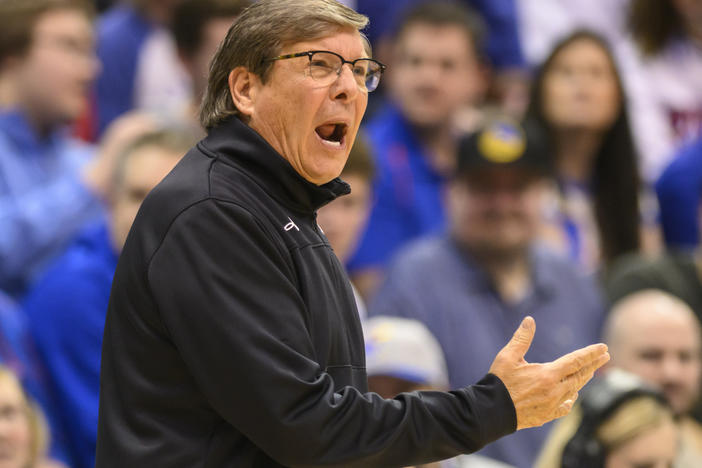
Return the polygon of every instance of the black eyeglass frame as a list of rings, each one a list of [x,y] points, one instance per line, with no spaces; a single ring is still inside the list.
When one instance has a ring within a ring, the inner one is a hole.
[[[264,63],[300,57],[307,56],[311,65],[313,55],[317,53],[326,53],[331,54],[337,57],[341,60],[341,65],[336,73],[339,76],[343,67],[343,65],[347,63],[351,65],[352,71],[355,66],[356,62],[363,61],[367,61],[372,62],[378,65],[380,73],[378,76],[378,83],[387,66],[382,63],[372,58],[359,58],[351,61],[347,60],[339,54],[328,50],[311,50],[295,53],[282,55],[263,60]],[[377,83],[375,88],[367,92],[371,92],[377,88]]]

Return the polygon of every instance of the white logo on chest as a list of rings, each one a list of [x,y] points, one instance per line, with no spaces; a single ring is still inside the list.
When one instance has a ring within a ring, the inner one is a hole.
[[[289,223],[287,223],[284,227],[284,229],[286,232],[291,230],[294,229],[298,231],[300,231],[300,230],[296,224],[290,219],[292,218],[287,218],[289,219]]]

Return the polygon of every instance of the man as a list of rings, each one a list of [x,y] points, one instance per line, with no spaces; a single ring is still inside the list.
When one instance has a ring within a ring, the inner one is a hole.
[[[195,140],[179,129],[148,131],[127,144],[118,161],[109,198],[108,220],[90,224],[74,241],[67,250],[52,264],[29,294],[25,304],[25,309],[56,403],[57,412],[54,416],[68,446],[70,466],[77,468],[92,468],[94,464],[98,413],[100,355],[105,319],[111,284],[118,257],[138,209],[145,196],[175,165]]]
[[[349,270],[364,297],[370,297],[380,281],[387,263],[400,246],[417,237],[441,231],[445,226],[444,187],[452,168],[455,151],[455,121],[459,112],[468,108],[474,115],[485,94],[487,84],[485,67],[482,57],[482,25],[477,17],[459,3],[423,3],[407,12],[395,35],[387,92],[391,98],[389,105],[369,122],[366,131],[378,168],[374,189],[375,201],[369,222],[358,249],[349,262]]]
[[[522,5],[518,10],[516,1],[512,0],[491,1],[487,0],[459,0],[458,3],[471,7],[484,19],[486,32],[485,51],[494,74],[491,85],[494,96],[505,112],[522,114],[528,95],[527,69],[520,41],[520,24]],[[396,0],[391,2],[371,0],[357,0],[357,11],[369,17],[370,22],[366,32],[378,56],[382,59],[386,59],[392,47],[392,34],[403,14],[420,3],[429,3],[434,4],[453,0]]]
[[[535,343],[527,356],[530,361],[547,362],[570,349],[596,341],[604,310],[594,283],[577,272],[577,268],[538,246],[541,199],[550,163],[539,133],[532,127],[523,128],[507,120],[496,120],[476,134],[462,140],[458,152],[458,169],[450,185],[448,197],[449,233],[417,241],[399,253],[369,310],[371,316],[382,315],[402,316],[423,322],[440,343],[446,356],[451,387],[457,388],[475,381],[489,368],[492,358],[524,316],[530,315],[545,326],[538,329]],[[518,432],[484,448],[482,454],[519,467],[531,467],[546,433],[544,428]]]
[[[209,133],[146,198],[129,235],[116,270],[106,322],[102,358],[96,467],[209,466],[403,466],[436,460],[472,450],[517,428],[537,425],[568,412],[579,388],[608,357],[605,345],[594,345],[549,364],[527,364],[523,359],[536,325],[527,318],[491,367],[491,373],[478,384],[449,393],[405,394],[390,401],[367,392],[362,333],[349,282],[315,221],[315,210],[349,189],[339,178],[367,103],[367,93],[376,87],[382,67],[371,59],[359,31],[368,20],[334,0],[261,0],[244,11],[233,25],[214,59],[200,118]]]
[[[85,165],[92,153],[91,149],[66,136],[66,128],[85,108],[89,87],[98,70],[93,48],[92,8],[89,1],[73,0],[9,0],[0,2],[0,85],[0,287],[17,299],[49,259],[64,247],[86,221],[96,216],[99,210],[99,203],[93,193],[95,183]]]
[[[659,290],[650,289],[636,292],[621,299],[613,306],[604,328],[604,338],[610,347],[612,358],[610,367],[617,367],[637,375],[660,389],[665,395],[679,420],[682,432],[680,467],[697,467],[702,465],[702,427],[689,416],[700,395],[701,359],[702,348],[701,333],[699,322],[688,306],[678,298]]]

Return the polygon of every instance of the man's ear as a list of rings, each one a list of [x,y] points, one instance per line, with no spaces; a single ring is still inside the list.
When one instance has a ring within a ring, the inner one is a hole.
[[[234,104],[241,114],[246,117],[251,117],[253,114],[255,100],[258,88],[261,85],[259,77],[243,66],[239,66],[231,71],[228,78],[229,89]]]

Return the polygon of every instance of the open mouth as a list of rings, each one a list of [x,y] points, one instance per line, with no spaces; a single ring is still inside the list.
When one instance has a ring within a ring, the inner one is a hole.
[[[348,129],[348,125],[344,123],[332,123],[319,126],[315,130],[317,134],[322,140],[325,143],[331,146],[337,147],[341,147],[344,142],[345,136]]]

